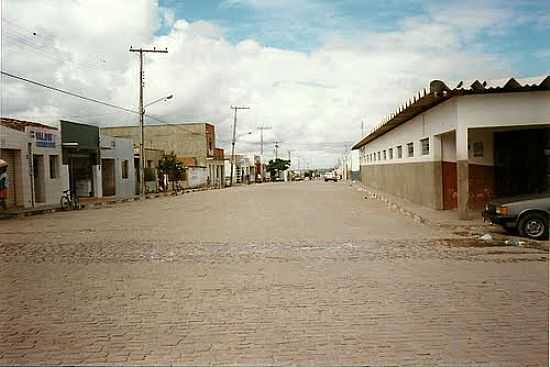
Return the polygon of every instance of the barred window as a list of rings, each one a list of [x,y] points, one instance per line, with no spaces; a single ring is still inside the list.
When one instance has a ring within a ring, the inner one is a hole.
[[[414,155],[414,144],[411,142],[407,144],[408,153],[408,157],[413,157]]]
[[[427,155],[430,153],[429,148],[429,138],[425,138],[420,140],[421,145],[421,149],[422,155]]]

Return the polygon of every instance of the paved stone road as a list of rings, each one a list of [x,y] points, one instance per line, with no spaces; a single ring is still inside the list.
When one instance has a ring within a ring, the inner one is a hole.
[[[117,205],[111,208],[45,215],[0,222],[0,365],[21,363],[196,364],[451,365],[531,366],[548,364],[548,253],[539,250],[515,247],[481,247],[452,233],[422,225],[386,209],[381,202],[364,199],[360,192],[340,183],[305,182],[289,184],[267,184]]]

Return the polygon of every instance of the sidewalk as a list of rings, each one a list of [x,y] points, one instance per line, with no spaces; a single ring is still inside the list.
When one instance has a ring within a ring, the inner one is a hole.
[[[443,227],[462,227],[465,229],[476,229],[487,228],[495,228],[489,224],[484,222],[480,212],[471,211],[471,219],[465,220],[459,219],[456,210],[437,210],[419,205],[393,195],[382,192],[366,186],[359,182],[354,182],[352,185],[353,188],[361,192],[365,193],[365,199],[372,199],[384,201],[388,207],[399,212],[404,215],[411,216],[416,222]]]
[[[5,219],[51,213],[61,211],[65,211],[58,205],[48,205],[32,208],[21,208],[9,209],[4,211],[0,211],[0,220]],[[80,198],[80,210],[97,208],[122,203],[143,200],[139,195],[122,198],[118,197],[88,198]],[[181,191],[177,194],[173,191],[156,193],[150,193],[146,194],[144,199],[153,199],[163,197],[176,196],[199,191],[214,190],[218,188],[208,188],[202,188],[188,189]]]

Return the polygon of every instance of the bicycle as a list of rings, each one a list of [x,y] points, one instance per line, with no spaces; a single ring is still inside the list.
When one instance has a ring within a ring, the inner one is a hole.
[[[60,205],[62,209],[62,210],[73,209],[80,209],[80,205],[78,196],[69,189],[63,191],[63,194],[60,200]]]

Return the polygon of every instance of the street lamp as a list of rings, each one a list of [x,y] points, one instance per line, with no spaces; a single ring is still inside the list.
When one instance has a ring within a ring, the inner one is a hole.
[[[146,104],[141,107],[140,116],[140,127],[141,131],[140,138],[141,136],[140,143],[140,196],[143,197],[145,196],[145,187],[144,172],[145,164],[144,166],[145,154],[144,143],[145,139],[144,134],[144,124],[143,124],[145,112],[145,108],[154,104],[161,101],[165,101],[169,100],[173,98],[173,94],[168,95],[170,96],[163,97]]]
[[[163,97],[155,100],[149,103],[148,103],[143,106],[144,108],[161,101],[166,101],[172,99],[174,97],[173,94],[168,95],[170,96]]]
[[[251,135],[252,133],[252,131],[249,131],[249,132],[241,134],[237,136],[237,139],[247,135]]]

